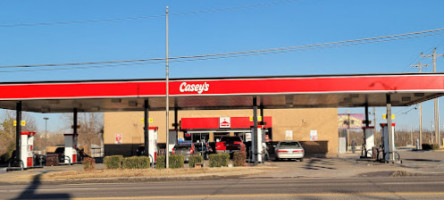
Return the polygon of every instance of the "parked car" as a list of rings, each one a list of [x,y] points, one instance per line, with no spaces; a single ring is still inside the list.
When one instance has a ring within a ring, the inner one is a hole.
[[[195,153],[195,147],[193,143],[179,143],[181,144],[176,144],[172,150],[172,154],[179,155],[183,155],[184,157],[184,161],[187,162],[189,161],[190,154],[191,155]]]
[[[237,151],[246,151],[246,149],[245,145],[240,137],[236,136],[225,136],[227,137],[222,137],[220,141],[218,142],[216,142],[216,152],[219,153],[224,152],[232,154],[233,153]]]
[[[302,163],[304,156],[304,150],[301,144],[297,141],[281,141],[276,145],[275,150],[276,160],[285,159],[291,159],[300,160]]]
[[[200,153],[205,160],[208,160],[209,156],[209,154],[213,151],[209,144],[205,142],[197,142],[195,143],[194,144],[194,145],[196,149],[196,153]]]

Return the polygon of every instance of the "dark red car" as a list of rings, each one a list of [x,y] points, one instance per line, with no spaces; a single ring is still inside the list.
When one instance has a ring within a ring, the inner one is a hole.
[[[220,141],[218,142],[216,142],[215,149],[216,147],[216,152],[219,153],[225,152],[226,153],[230,153],[230,154],[237,151],[246,151],[246,147],[241,138],[237,136],[225,136],[227,137],[222,137]]]

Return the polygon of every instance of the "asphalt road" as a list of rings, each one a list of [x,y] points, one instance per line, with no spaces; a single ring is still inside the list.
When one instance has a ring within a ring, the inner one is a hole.
[[[178,181],[138,183],[119,183],[73,184],[40,184],[37,177],[31,185],[0,185],[0,199],[124,199],[444,199],[444,177],[438,176],[428,177],[390,177],[334,179],[311,179],[289,178],[257,178],[225,179],[194,181]]]

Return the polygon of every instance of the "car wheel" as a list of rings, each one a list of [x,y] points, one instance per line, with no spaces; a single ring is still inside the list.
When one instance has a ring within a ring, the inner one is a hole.
[[[301,162],[303,162],[303,158],[302,158],[298,160]]]

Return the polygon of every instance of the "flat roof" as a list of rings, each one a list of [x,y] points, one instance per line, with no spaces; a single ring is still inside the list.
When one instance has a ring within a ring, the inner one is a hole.
[[[403,73],[401,74],[360,74],[336,75],[284,76],[193,78],[170,79],[169,86],[170,108],[176,107],[181,110],[192,109],[234,109],[251,108],[253,104],[253,97],[257,97],[258,104],[266,109],[281,108],[343,107],[380,106],[386,106],[386,94],[391,93],[392,106],[407,106],[438,97],[444,95],[444,73]],[[146,98],[149,102],[150,110],[165,110],[166,83],[164,79],[131,79],[129,80],[95,80],[73,81],[19,82],[0,83],[0,108],[15,110],[17,100],[23,102],[23,111],[40,112],[44,113],[53,112],[70,112],[75,108],[82,112],[131,111],[143,111],[143,103]]]

